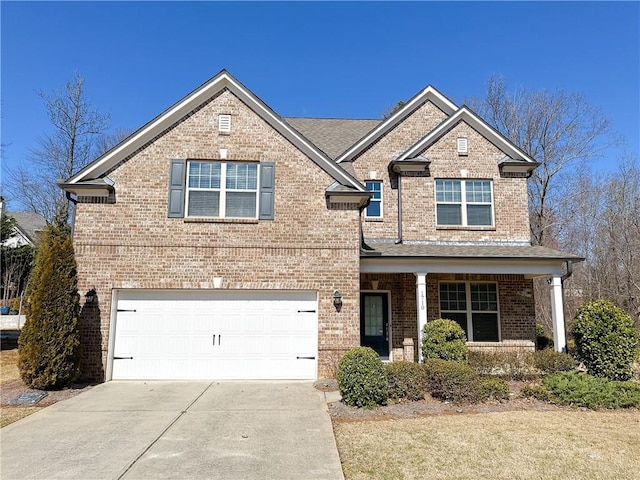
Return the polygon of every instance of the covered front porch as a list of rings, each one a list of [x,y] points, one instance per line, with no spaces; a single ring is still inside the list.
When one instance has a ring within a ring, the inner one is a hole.
[[[459,323],[465,331],[470,349],[497,351],[535,349],[535,310],[533,278],[542,276],[548,278],[553,320],[554,348],[558,351],[566,351],[566,341],[562,287],[563,277],[567,277],[565,263],[582,260],[544,247],[501,245],[496,246],[403,244],[368,242],[372,249],[361,255],[360,298],[360,317],[361,345],[373,347],[384,360],[421,360],[421,343],[422,327],[429,321],[439,318],[449,318]]]

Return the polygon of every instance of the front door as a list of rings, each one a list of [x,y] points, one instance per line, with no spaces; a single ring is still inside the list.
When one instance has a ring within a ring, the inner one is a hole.
[[[384,360],[389,358],[388,314],[388,297],[386,293],[361,293],[361,345],[373,348]]]

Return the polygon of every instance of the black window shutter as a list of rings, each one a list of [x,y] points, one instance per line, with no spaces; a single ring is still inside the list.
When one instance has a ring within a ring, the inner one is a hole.
[[[186,162],[184,159],[172,159],[171,163],[169,187],[168,217],[179,218],[184,217],[185,199]]]
[[[260,162],[260,195],[259,220],[274,220],[274,207],[275,185],[275,162]]]

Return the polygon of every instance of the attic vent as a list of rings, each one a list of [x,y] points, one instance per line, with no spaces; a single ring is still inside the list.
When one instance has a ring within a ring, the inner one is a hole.
[[[468,153],[468,142],[466,137],[458,137],[457,140],[457,153],[460,155],[467,155]]]
[[[228,133],[231,131],[231,115],[227,114],[223,114],[219,115],[219,132],[223,132]]]

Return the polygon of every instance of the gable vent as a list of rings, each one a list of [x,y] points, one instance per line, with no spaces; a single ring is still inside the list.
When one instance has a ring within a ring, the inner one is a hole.
[[[457,153],[460,155],[466,155],[468,152],[468,142],[466,137],[458,137],[457,140]]]
[[[219,132],[223,132],[227,133],[231,131],[231,115],[227,114],[223,114],[219,115],[218,123],[219,127]]]

